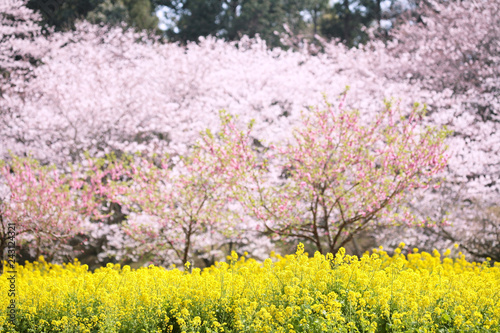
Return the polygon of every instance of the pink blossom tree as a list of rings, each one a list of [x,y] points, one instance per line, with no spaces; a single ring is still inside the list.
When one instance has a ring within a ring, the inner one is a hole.
[[[38,24],[41,20],[41,16],[33,12],[29,9],[25,7],[25,1],[21,0],[5,0],[0,5],[0,84],[0,97],[6,94],[7,90],[13,90],[19,93],[23,93],[24,81],[32,76],[33,69],[46,50],[49,43],[40,38],[41,33],[41,29]]]
[[[221,233],[227,236],[231,236],[231,229],[239,220],[238,215],[230,209],[237,204],[232,196],[228,195],[228,191],[238,180],[237,175],[226,172],[228,168],[226,161],[223,157],[210,154],[203,147],[203,142],[200,142],[201,146],[197,145],[193,147],[188,155],[158,158],[134,157],[131,161],[119,160],[112,161],[103,171],[109,176],[106,186],[97,185],[103,189],[97,191],[105,200],[118,203],[130,213],[123,227],[128,236],[138,244],[142,253],[146,256],[152,253],[164,252],[166,258],[154,258],[162,263],[171,262],[186,263],[193,253],[193,244],[200,236],[207,237],[215,233]],[[103,179],[102,175],[96,178]]]
[[[226,164],[233,169],[225,172],[239,175],[233,189],[248,214],[261,221],[266,233],[282,238],[307,240],[314,244],[320,252],[335,252],[341,247],[346,245],[354,236],[376,224],[391,225],[424,225],[426,221],[416,221],[408,211],[401,211],[400,206],[413,189],[434,186],[432,176],[443,169],[447,162],[444,141],[446,130],[420,126],[424,110],[417,105],[405,116],[397,107],[388,102],[385,108],[371,120],[357,112],[344,110],[342,99],[338,108],[328,104],[325,110],[314,109],[303,115],[302,126],[294,130],[294,140],[285,144],[270,145],[262,157],[251,148],[249,134],[237,132],[233,122],[224,121],[223,132],[232,131],[231,142],[222,140],[222,145],[208,137],[214,156],[223,156],[232,163]]]
[[[44,64],[34,69],[35,80],[30,81],[23,101],[12,115],[1,119],[5,126],[0,128],[0,137],[5,143],[0,154],[7,155],[9,150],[18,155],[28,153],[40,160],[62,164],[83,160],[84,152],[101,157],[110,152],[128,152],[185,154],[187,148],[196,141],[199,132],[207,127],[216,130],[218,125],[218,110],[225,109],[240,116],[241,121],[257,120],[255,131],[257,139],[290,135],[289,127],[298,123],[301,109],[321,102],[323,93],[337,96],[346,84],[352,86],[350,103],[355,107],[371,108],[375,113],[378,107],[371,101],[395,96],[404,100],[422,100],[411,86],[387,81],[378,77],[359,59],[353,59],[341,45],[336,46],[338,57],[311,56],[304,53],[269,50],[262,40],[245,38],[236,43],[227,43],[210,37],[184,47],[174,44],[162,44],[134,32],[82,23],[75,32],[53,34],[50,41],[51,51],[42,58]]]
[[[85,231],[86,225],[86,219],[96,207],[97,203],[87,199],[92,197],[85,194],[84,181],[77,178],[68,176],[53,167],[42,166],[34,160],[29,158],[13,158],[9,163],[1,162],[0,169],[0,182],[4,190],[0,199],[0,254],[4,253],[9,241],[18,246],[27,245],[32,251],[35,258],[42,254],[52,257],[59,251],[67,250],[66,242],[76,235]],[[59,257],[64,257],[63,253],[58,253]],[[71,248],[68,255],[72,255]]]
[[[446,181],[440,189],[419,198],[412,204],[415,212],[440,218],[447,215],[452,225],[416,230],[399,230],[397,235],[388,232],[379,242],[397,245],[396,236],[404,238],[406,242],[430,249],[448,247],[455,243],[460,243],[466,251],[478,258],[494,257],[500,259],[493,249],[499,247],[498,220],[492,217],[491,210],[495,211],[500,201],[500,170],[498,159],[500,152],[500,100],[498,92],[500,85],[500,28],[500,3],[496,1],[429,1],[422,4],[419,13],[421,22],[410,21],[399,26],[391,32],[391,40],[388,44],[373,43],[369,46],[379,58],[388,60],[377,63],[373,58],[373,70],[391,80],[406,82],[427,89],[430,93],[426,101],[429,105],[431,121],[435,124],[446,124],[455,133],[448,140],[450,147],[450,158],[446,173]]]

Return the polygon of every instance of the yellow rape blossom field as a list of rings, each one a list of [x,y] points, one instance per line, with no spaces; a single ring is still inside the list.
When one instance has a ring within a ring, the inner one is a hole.
[[[134,270],[127,266],[112,265],[90,272],[87,267],[76,262],[62,266],[47,263],[42,260],[17,267],[17,321],[14,327],[8,320],[6,309],[9,301],[7,297],[0,297],[0,332],[7,332],[451,332],[500,332],[500,265],[470,263],[460,254],[450,257],[449,250],[446,254],[418,252],[402,255],[400,247],[392,257],[379,248],[361,258],[345,255],[343,248],[335,256],[316,253],[311,259],[300,244],[295,255],[279,256],[273,255],[262,263],[233,254],[227,261],[203,270],[187,266],[182,270],[151,266]],[[8,283],[5,273],[0,279],[0,288],[7,289]]]

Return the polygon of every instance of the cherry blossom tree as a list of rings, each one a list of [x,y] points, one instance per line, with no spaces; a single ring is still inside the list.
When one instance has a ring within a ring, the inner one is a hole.
[[[435,124],[446,124],[455,133],[449,139],[451,157],[447,168],[446,181],[440,189],[415,202],[414,209],[424,215],[433,214],[437,219],[447,214],[452,226],[414,230],[399,230],[399,237],[404,237],[407,243],[421,246],[425,245],[427,249],[448,247],[455,243],[460,243],[466,251],[478,258],[495,256],[493,249],[499,246],[498,220],[490,217],[500,201],[500,146],[499,109],[500,64],[498,56],[500,49],[500,3],[496,1],[451,1],[447,2],[429,1],[420,8],[421,22],[408,22],[392,31],[392,41],[387,44],[373,42],[370,46],[377,57],[393,60],[373,63],[373,68],[388,79],[407,82],[421,87],[434,95],[426,98],[430,111],[430,117]],[[388,245],[396,235],[389,233],[381,241]],[[392,245],[397,245],[396,241],[392,241]]]
[[[137,33],[82,23],[75,32],[53,34],[51,52],[43,58],[43,65],[36,68],[22,107],[8,117],[3,117],[4,127],[0,129],[0,136],[5,143],[1,153],[5,156],[9,149],[19,156],[29,152],[37,159],[62,165],[69,160],[75,162],[84,159],[83,152],[89,151],[92,156],[102,156],[111,152],[165,152],[181,154],[197,139],[199,132],[207,127],[216,130],[219,110],[226,109],[233,114],[239,114],[242,122],[257,119],[256,133],[259,138],[290,135],[290,125],[298,122],[300,111],[309,105],[321,102],[323,93],[337,96],[347,84],[351,86],[353,107],[376,108],[371,101],[395,96],[406,101],[423,99],[418,97],[410,99],[411,86],[392,83],[377,77],[368,67],[359,67],[356,61],[344,55],[345,47],[338,45],[339,58],[314,57],[304,53],[269,50],[263,40],[247,38],[233,44],[208,38],[184,47],[174,44],[162,44]]]
[[[47,43],[43,43],[43,39],[39,38],[41,34],[40,27],[37,23],[41,21],[41,17],[25,7],[25,1],[19,0],[7,0],[0,3],[0,81],[0,97],[4,95],[6,91],[12,89],[17,92],[21,93],[24,85],[23,80],[29,78],[34,68],[34,67],[46,50]]]

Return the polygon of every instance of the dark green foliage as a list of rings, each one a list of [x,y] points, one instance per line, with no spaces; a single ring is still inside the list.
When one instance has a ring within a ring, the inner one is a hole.
[[[125,23],[128,27],[158,32],[158,20],[155,11],[164,7],[169,11],[169,26],[165,33],[170,41],[178,41],[184,44],[190,41],[198,41],[199,37],[211,35],[223,38],[230,41],[238,40],[245,35],[254,37],[258,34],[271,47],[282,46],[279,35],[285,32],[284,25],[296,36],[312,40],[314,35],[319,34],[328,39],[337,38],[350,47],[366,42],[368,38],[365,28],[372,26],[380,27],[384,18],[395,19],[388,13],[382,12],[381,4],[390,0],[341,0],[334,2],[325,0],[157,0],[28,0],[28,6],[43,14],[44,22],[58,30],[74,30],[76,21],[85,19],[93,23],[115,25]],[[391,12],[397,12],[396,17],[402,13],[395,9],[400,1],[391,0]]]
[[[156,5],[167,6],[176,18],[174,26],[167,30],[167,35],[172,40],[184,42],[197,40],[201,36],[215,35],[231,41],[240,39],[244,35],[254,37],[258,34],[263,39],[272,47],[281,45],[279,41],[280,37],[275,32],[281,33],[285,31],[283,27],[285,23],[295,31],[300,31],[306,27],[305,21],[300,12],[304,10],[304,2],[296,0],[185,0],[171,1],[156,1]]]
[[[102,23],[112,25],[117,25],[123,22],[128,26],[133,27],[140,30],[145,29],[152,31],[157,30],[158,22],[151,0],[28,0],[28,7],[40,12],[42,15],[45,23],[59,31],[64,31],[74,29],[76,21],[86,19],[93,23]]]
[[[185,43],[188,41],[196,41],[201,36],[216,35],[222,26],[220,22],[223,8],[221,0],[186,0],[184,1],[169,1],[164,4],[174,12],[178,18],[175,27],[166,31],[167,35],[171,40],[178,41]]]
[[[226,11],[226,20],[227,39],[234,40],[239,39],[241,36],[246,35],[253,37],[257,34],[267,42],[269,46],[280,46],[279,35],[275,35],[275,31],[280,32],[284,31],[283,25],[287,24],[292,27],[299,27],[304,23],[299,13],[301,8],[299,3],[295,1],[265,0],[245,0],[241,1],[231,1],[230,10]],[[236,8],[234,2],[239,4]]]
[[[368,36],[363,29],[370,26],[377,16],[375,12],[377,7],[373,0],[358,1],[348,0],[342,0],[326,10],[320,21],[320,30],[322,35],[328,38],[340,38],[347,46],[351,47],[359,44],[364,43],[368,40]]]

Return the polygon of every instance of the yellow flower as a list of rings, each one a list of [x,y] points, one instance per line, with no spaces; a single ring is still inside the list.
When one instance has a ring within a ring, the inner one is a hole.
[[[347,255],[341,248],[335,256],[317,253],[309,259],[302,244],[294,255],[278,256],[261,263],[252,259],[238,260],[237,254],[231,253],[231,264],[222,262],[205,269],[193,269],[192,273],[175,269],[165,269],[154,266],[132,270],[127,266],[112,265],[90,272],[77,262],[61,266],[39,262],[17,267],[18,275],[16,282],[22,292],[16,305],[22,320],[56,331],[74,328],[81,332],[92,332],[103,326],[108,332],[133,331],[136,325],[172,332],[175,326],[180,325],[180,331],[195,332],[205,329],[215,332],[227,331],[230,317],[234,330],[260,332],[293,332],[300,323],[300,331],[351,332],[377,332],[376,322],[391,318],[394,331],[420,331],[435,332],[453,325],[458,330],[500,332],[500,305],[496,291],[500,289],[500,266],[468,262],[462,254],[457,257],[441,257],[438,251],[426,252],[390,255],[385,251],[378,249],[361,257]],[[8,329],[7,317],[0,314],[0,330]],[[6,287],[8,283],[4,274],[0,279],[0,288]],[[0,298],[0,307],[7,308],[8,298]]]
[[[201,318],[198,316],[197,316],[193,318],[191,322],[193,325],[194,326],[196,327],[201,325]]]

